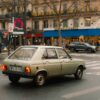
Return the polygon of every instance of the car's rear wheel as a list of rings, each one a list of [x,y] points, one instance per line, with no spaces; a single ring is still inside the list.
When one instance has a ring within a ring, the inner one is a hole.
[[[38,73],[35,77],[34,82],[36,87],[37,85],[39,87],[44,85],[46,81],[46,75],[43,73]]]
[[[75,75],[74,73],[75,79],[80,80],[82,79],[83,74],[83,70],[80,66],[76,71]]]
[[[17,82],[21,79],[19,78],[21,77],[17,76],[10,75],[8,76],[10,81],[13,83],[19,83]]]
[[[72,52],[75,52],[76,51],[75,48],[70,48],[71,53]]]
[[[95,51],[96,50],[89,49],[85,50],[90,53],[94,53]]]

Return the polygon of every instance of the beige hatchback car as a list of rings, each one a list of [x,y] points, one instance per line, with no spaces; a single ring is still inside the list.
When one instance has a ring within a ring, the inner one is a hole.
[[[66,50],[61,47],[53,46],[22,46],[17,49],[5,59],[2,65],[2,70],[3,74],[6,74],[11,82],[13,83],[17,83],[20,79],[21,77],[28,78],[32,78],[36,86],[41,86],[45,84],[47,78],[50,77],[56,76],[69,75],[74,75],[76,79],[82,79],[83,73],[84,70],[86,69],[84,61],[79,59],[74,59],[70,56]]]

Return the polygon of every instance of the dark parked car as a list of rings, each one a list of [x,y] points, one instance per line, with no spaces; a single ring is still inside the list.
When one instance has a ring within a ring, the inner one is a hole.
[[[9,80],[13,83],[17,83],[20,79],[22,77],[27,78],[31,78],[36,86],[41,86],[45,84],[46,80],[48,77],[52,77],[66,75],[74,75],[75,79],[79,79],[78,80],[82,79],[83,71],[87,68],[85,67],[85,63],[84,61],[80,59],[76,59],[71,57],[66,50],[61,47],[53,46],[35,46],[31,45],[33,46],[22,46],[17,49],[5,59],[2,65],[2,70],[3,74],[9,75],[8,76]]]
[[[71,43],[70,43],[68,47],[70,51],[75,51],[76,52],[80,51],[91,52],[96,52],[97,51],[97,47],[88,43],[82,42],[73,42]]]

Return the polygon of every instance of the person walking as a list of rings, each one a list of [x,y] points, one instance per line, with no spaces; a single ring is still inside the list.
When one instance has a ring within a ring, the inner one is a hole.
[[[2,45],[0,41],[0,54],[2,51]]]

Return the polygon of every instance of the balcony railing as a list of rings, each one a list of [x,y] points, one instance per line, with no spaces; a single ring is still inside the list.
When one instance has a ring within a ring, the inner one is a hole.
[[[73,17],[77,17],[84,16],[82,17],[94,16],[98,15],[99,16],[100,15],[100,11],[99,11],[95,8],[88,10],[83,9],[76,11],[75,10],[63,11],[62,10],[61,15],[62,19],[64,17],[70,18]],[[32,12],[28,13],[30,12],[27,13],[28,19],[30,17],[34,19],[42,19],[40,18],[45,19],[43,18],[48,19],[49,17],[49,19],[53,18],[57,18],[57,14],[53,13],[55,12],[50,12],[50,11],[46,13],[41,12],[37,14],[33,12],[32,14]],[[0,15],[0,20],[11,19],[12,17],[12,13],[11,13],[4,15]],[[18,17],[23,17],[23,13],[17,14],[19,13],[15,13],[15,16]]]

